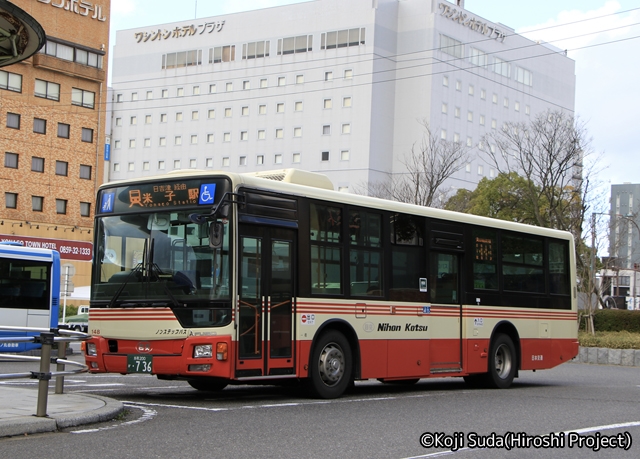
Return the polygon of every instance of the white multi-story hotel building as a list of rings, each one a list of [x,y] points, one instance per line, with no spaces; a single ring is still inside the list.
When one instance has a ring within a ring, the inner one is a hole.
[[[109,181],[190,168],[252,172],[293,167],[327,174],[338,189],[347,190],[378,182],[405,171],[403,160],[414,144],[420,145],[426,121],[435,135],[471,146],[474,158],[451,179],[451,187],[474,188],[480,178],[497,174],[483,158],[477,147],[483,135],[510,121],[526,121],[547,109],[573,111],[575,94],[575,65],[562,50],[528,40],[502,24],[495,24],[464,9],[464,0],[453,3],[440,0],[316,0],[292,5],[120,31],[116,35],[113,64]]]

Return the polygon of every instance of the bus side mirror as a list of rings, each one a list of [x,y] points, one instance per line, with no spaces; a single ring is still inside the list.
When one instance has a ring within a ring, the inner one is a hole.
[[[222,245],[223,236],[224,232],[222,222],[215,221],[210,224],[209,229],[209,246],[213,248],[220,248]]]

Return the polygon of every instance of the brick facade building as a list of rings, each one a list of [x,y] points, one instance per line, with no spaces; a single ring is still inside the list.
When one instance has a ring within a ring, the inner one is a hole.
[[[93,237],[92,233],[95,193],[103,177],[102,164],[106,98],[107,56],[109,33],[110,0],[76,2],[65,0],[11,0],[40,23],[47,37],[47,44],[32,57],[20,63],[0,68],[0,154],[3,158],[0,174],[0,240],[16,240],[28,245],[54,247],[60,250],[63,261],[72,263],[76,267],[75,286],[89,284],[91,257],[86,250]]]

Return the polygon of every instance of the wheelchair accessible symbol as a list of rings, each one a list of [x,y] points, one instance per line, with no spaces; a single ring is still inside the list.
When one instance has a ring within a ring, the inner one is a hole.
[[[203,205],[207,204],[211,205],[214,203],[216,184],[201,184],[198,204]]]

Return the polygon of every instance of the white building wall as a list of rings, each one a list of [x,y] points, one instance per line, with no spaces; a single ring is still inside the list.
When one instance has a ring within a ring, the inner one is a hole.
[[[437,136],[444,130],[448,140],[469,138],[474,149],[474,160],[451,180],[451,188],[471,188],[491,170],[475,149],[483,134],[507,121],[526,121],[548,108],[573,111],[575,86],[574,62],[558,51],[532,42],[498,24],[497,28],[507,34],[503,41],[488,37],[442,14],[445,5],[494,28],[492,23],[440,0],[317,0],[311,2],[117,32],[113,66],[113,90],[115,97],[109,171],[111,180],[151,175],[172,170],[177,160],[180,168],[224,169],[245,172],[291,167],[326,173],[337,188],[355,189],[405,171],[401,160],[422,137],[421,119],[427,121]],[[321,50],[321,33],[364,27],[366,32],[365,45]],[[471,64],[468,58],[471,46],[486,51],[490,65],[494,55],[510,63],[510,78]],[[202,65],[162,70],[162,54],[201,49]],[[314,51],[277,56],[278,38],[312,34]],[[261,40],[270,41],[270,57],[242,60],[242,44]],[[441,33],[464,43],[465,58],[457,60],[439,50]],[[208,64],[210,47],[235,45],[236,61]],[[516,65],[532,71],[533,87],[515,81]],[[193,25],[196,33],[178,38],[160,38],[164,33]],[[350,98],[351,107],[343,107],[344,98]],[[284,104],[284,113],[277,113],[277,104]],[[266,114],[259,114],[261,104],[266,106]],[[267,79],[267,88],[260,88],[262,79]],[[215,118],[208,118],[209,110],[215,110]],[[331,108],[325,108],[325,100],[331,100]],[[323,152],[329,152],[329,160],[323,160]],[[285,86],[278,86],[279,79],[284,78]],[[259,139],[259,131],[264,131],[265,139]],[[164,160],[164,170],[157,167]],[[275,135],[282,130],[282,139]]]

